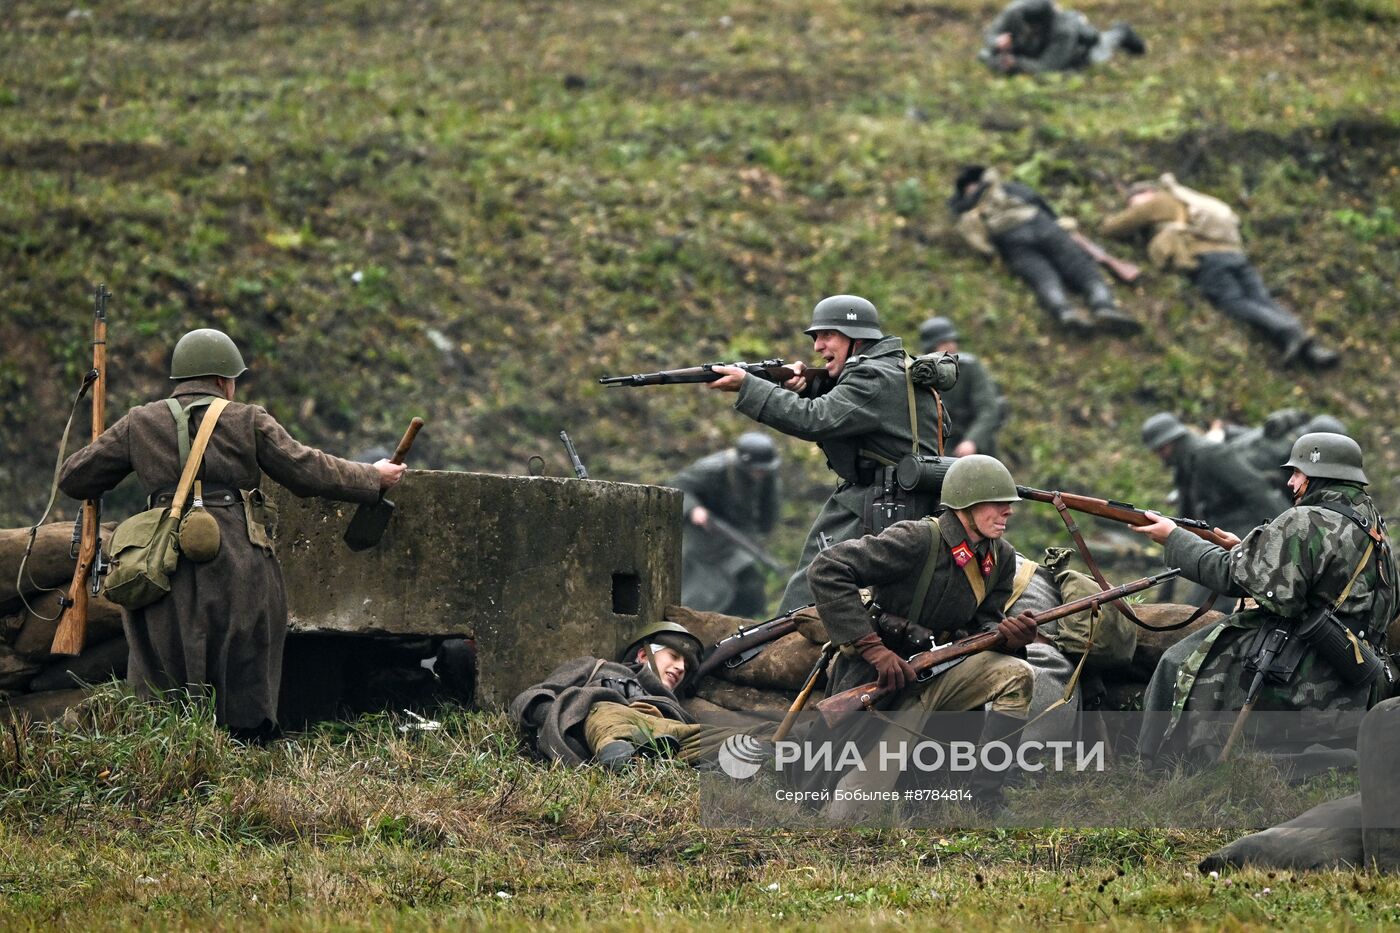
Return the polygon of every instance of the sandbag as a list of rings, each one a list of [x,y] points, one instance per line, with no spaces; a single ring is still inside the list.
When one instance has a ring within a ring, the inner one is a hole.
[[[12,624],[11,619],[18,623],[18,631],[12,645],[17,652],[29,658],[39,661],[47,660],[59,620],[54,618],[44,618],[22,611],[0,623],[0,631]],[[121,609],[104,598],[89,596],[85,644],[95,644],[123,635]],[[52,617],[58,614],[58,593],[47,593],[30,600],[32,607],[44,616]]]
[[[1230,868],[1251,867],[1263,869],[1306,870],[1342,869],[1360,866],[1363,862],[1362,795],[1356,794],[1321,804],[1278,826],[1245,836],[1213,852],[1198,864],[1201,873]]]
[[[1213,609],[1188,626],[1169,632],[1153,631],[1139,628],[1131,669],[1132,676],[1146,681],[1151,677],[1166,650],[1188,635],[1225,617],[1225,613]],[[1158,627],[1180,623],[1191,616],[1198,607],[1169,603],[1133,605],[1134,612],[1146,625]]]
[[[795,694],[741,686],[710,678],[699,684],[696,696],[727,710],[753,713],[779,719],[784,716],[790,707]]]
[[[15,718],[26,718],[32,721],[51,721],[61,718],[68,710],[82,701],[88,694],[87,689],[73,688],[28,694],[13,698],[7,703],[0,706],[0,716],[11,716]]]
[[[89,643],[80,656],[53,661],[29,682],[29,689],[34,692],[72,688],[81,683],[100,683],[115,677],[124,677],[127,669],[128,647],[125,638],[114,638],[98,644]]]
[[[69,554],[74,524],[70,521],[49,523],[40,527],[36,535],[33,549],[25,566],[25,585],[27,593],[31,586],[35,589],[62,585],[71,580],[76,562]],[[16,577],[28,540],[29,528],[0,530],[0,605],[17,598]],[[104,523],[102,527],[102,540],[108,542],[116,523]]]
[[[0,690],[28,690],[30,681],[41,668],[40,663],[23,656],[7,645],[0,645]]]
[[[800,690],[820,655],[820,648],[801,633],[810,623],[802,622],[798,630],[768,644],[761,654],[737,668],[720,668],[715,676],[732,683],[765,689]],[[666,609],[666,618],[683,626],[709,647],[752,621],[710,612],[699,612],[683,607],[673,606]]]

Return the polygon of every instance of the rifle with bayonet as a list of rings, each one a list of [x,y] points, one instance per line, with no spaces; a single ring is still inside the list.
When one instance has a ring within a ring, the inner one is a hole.
[[[85,500],[76,523],[69,554],[76,562],[74,574],[66,594],[60,597],[61,615],[51,646],[51,655],[74,656],[82,652],[86,635],[89,597],[100,594],[102,577],[107,572],[107,564],[101,553],[101,499]],[[96,440],[105,429],[107,301],[111,296],[103,283],[94,290],[93,366],[85,376],[84,387],[92,386],[92,440]]]
[[[766,550],[732,525],[711,511],[704,529],[714,531],[734,545],[754,557],[757,561],[775,574],[784,574],[787,568]]]
[[[1055,492],[1017,485],[1017,490],[1021,498],[1053,504],[1058,500],[1068,509],[1133,526],[1143,526],[1153,523],[1145,511],[1129,503],[1103,499],[1063,492]],[[1178,526],[1211,543],[1226,549],[1234,547],[1234,541],[1219,534],[1210,523],[1198,519],[1171,518]]]
[[[923,682],[945,671],[966,656],[994,649],[1004,643],[1005,637],[996,630],[975,635],[916,654],[907,659],[916,674],[916,682]],[[1173,568],[1160,573],[1142,578],[1077,599],[1032,615],[1037,625],[1063,618],[1110,603],[1132,594],[1143,591],[1175,577],[1181,572]],[[847,714],[872,708],[885,697],[894,692],[893,688],[882,689],[875,681],[846,690],[825,699],[816,706],[829,724],[834,724]]]
[[[736,669],[756,657],[764,651],[768,644],[797,630],[801,624],[810,621],[811,617],[807,611],[813,607],[809,605],[750,626],[741,626],[732,634],[718,641],[704,656],[691,683],[697,683],[704,677],[723,667],[727,669]]]
[[[707,383],[717,381],[723,375],[714,371],[716,367],[730,367],[742,369],[750,375],[780,384],[800,375],[808,379],[808,390],[819,392],[820,383],[830,378],[825,368],[815,367],[806,368],[799,373],[791,365],[780,359],[769,359],[758,363],[738,362],[727,363],[719,362],[660,372],[600,377],[599,383],[608,386],[636,387],[669,384]]]

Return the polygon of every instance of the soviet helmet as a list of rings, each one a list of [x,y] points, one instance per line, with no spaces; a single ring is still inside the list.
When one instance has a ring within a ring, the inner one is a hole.
[[[1175,415],[1162,411],[1146,419],[1142,426],[1142,439],[1145,446],[1154,451],[1187,435],[1190,431]]]
[[[658,645],[679,652],[686,660],[688,677],[693,672],[698,664],[703,647],[699,639],[678,623],[667,620],[663,620],[640,627],[635,634],[622,654],[620,660],[625,663],[632,663],[641,649],[646,645]]]
[[[869,301],[862,297],[850,295],[837,295],[824,298],[814,307],[811,324],[804,332],[809,335],[825,330],[836,331],[854,340],[872,339],[877,340],[883,338],[877,308]]]
[[[1302,435],[1294,443],[1289,460],[1281,466],[1285,469],[1296,469],[1310,478],[1342,480],[1367,485],[1369,481],[1363,470],[1362,450],[1353,439],[1338,433],[1315,432]]]
[[[987,455],[974,454],[956,459],[949,468],[943,482],[941,494],[941,505],[955,509],[965,509],[982,502],[1015,502],[1020,500],[1015,482],[1006,466],[995,458]]]
[[[941,344],[959,339],[959,335],[952,321],[946,317],[936,316],[926,320],[920,325],[919,334],[921,352],[928,353],[932,351]]]
[[[248,370],[236,345],[224,332],[215,329],[203,328],[188,332],[178,341],[172,354],[170,379],[180,380],[204,376],[213,376],[237,378]]]
[[[735,447],[739,461],[748,466],[758,468],[773,469],[777,467],[780,461],[778,451],[774,442],[768,435],[757,431],[750,431],[740,435],[736,442]]]

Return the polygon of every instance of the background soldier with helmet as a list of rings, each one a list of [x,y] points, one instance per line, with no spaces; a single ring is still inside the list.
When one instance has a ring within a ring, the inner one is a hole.
[[[213,558],[199,563],[182,554],[172,577],[170,594],[142,609],[122,612],[130,652],[127,678],[141,695],[176,688],[212,693],[218,722],[245,738],[264,738],[276,732],[277,702],[288,613],[281,574],[267,528],[275,519],[258,488],[263,472],[297,495],[370,503],[401,479],[406,467],[384,459],[372,464],[348,462],[299,443],[261,406],[233,402],[236,379],[248,369],[233,341],[219,330],[199,329],[184,335],[175,347],[171,361],[172,398],[180,404],[193,437],[212,399],[230,400],[217,423],[198,474],[204,507],[218,524],[218,545]],[[76,499],[96,498],[134,471],[153,506],[169,503],[183,467],[174,412],[164,399],[131,409],[91,444],[69,457],[61,470],[60,489]]]
[[[755,557],[713,529],[711,520],[716,517],[741,534],[754,539],[773,530],[781,503],[777,469],[781,461],[773,439],[761,432],[753,431],[742,434],[732,448],[711,454],[691,464],[666,484],[683,491],[682,604],[693,609],[756,618],[766,607],[765,579]]]
[[[715,369],[724,376],[708,386],[717,390],[737,393],[736,410],[787,435],[817,442],[840,481],[809,530],[796,571],[789,580],[779,606],[783,611],[812,603],[806,570],[819,550],[822,535],[834,543],[858,537],[867,531],[863,513],[881,470],[893,468],[903,456],[912,452],[930,456],[937,454],[938,404],[929,388],[912,384],[903,342],[882,332],[876,307],[863,297],[837,294],[816,304],[807,333],[812,337],[815,351],[823,357],[829,377],[809,384],[800,361],[793,366],[800,374],[781,387],[728,366]]]
[[[1189,534],[1165,518],[1133,529],[1164,545],[1166,562],[1205,586],[1231,596],[1250,596],[1257,605],[1190,635],[1165,653],[1144,695],[1145,717],[1139,750],[1148,757],[1168,752],[1212,752],[1224,742],[1216,723],[1177,728],[1183,711],[1236,710],[1245,706],[1247,687],[1274,628],[1289,635],[1267,667],[1281,672],[1265,681],[1258,703],[1259,710],[1364,710],[1384,696],[1390,678],[1376,668],[1362,681],[1355,660],[1384,655],[1387,627],[1400,604],[1396,591],[1397,571],[1380,515],[1364,488],[1368,484],[1358,444],[1339,434],[1313,433],[1298,438],[1285,465],[1295,506],[1227,550]],[[1315,627],[1320,613],[1330,610],[1334,620]],[[1326,648],[1339,644],[1340,655]]]
[[[958,381],[942,393],[945,410],[950,426],[945,436],[945,449],[953,456],[960,457],[976,453],[997,456],[996,436],[1005,420],[1006,403],[996,382],[979,357],[959,349],[959,334],[951,320],[941,316],[928,318],[919,326],[920,353],[948,352],[958,355]]]

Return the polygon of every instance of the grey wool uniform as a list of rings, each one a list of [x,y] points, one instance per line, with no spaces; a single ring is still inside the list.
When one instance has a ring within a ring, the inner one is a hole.
[[[217,423],[199,473],[206,507],[217,522],[222,546],[209,562],[195,563],[182,556],[171,579],[171,593],[145,608],[122,613],[129,647],[128,679],[140,695],[175,687],[213,693],[218,722],[233,729],[266,730],[276,725],[287,610],[281,570],[266,532],[258,488],[263,473],[298,496],[318,496],[352,502],[375,502],[381,483],[373,465],[339,459],[297,442],[262,406],[230,402]],[[133,471],[149,496],[173,493],[181,472],[176,422],[163,399],[133,408],[88,446],[70,456],[61,468],[60,489],[77,500],[100,496]],[[177,383],[171,395],[185,407],[206,396],[222,397],[215,378],[193,378]],[[196,431],[206,409],[196,409],[191,418],[191,435]]]
[[[1207,440],[1195,435],[1188,435],[1178,440],[1172,454],[1172,465],[1184,517],[1201,519],[1242,537],[1257,526],[1272,519],[1288,508],[1289,502],[1276,473],[1262,482],[1259,472],[1246,461],[1235,447],[1225,443]]]
[[[945,410],[952,426],[945,437],[945,449],[950,452],[966,439],[975,443],[978,453],[997,456],[996,437],[1003,418],[1003,400],[998,386],[980,359],[970,353],[959,351],[958,356],[959,375],[957,383],[942,393]]]
[[[741,462],[737,449],[727,449],[707,456],[691,464],[667,483],[683,492],[683,531],[682,604],[693,609],[750,617],[764,610],[764,580],[755,558],[717,532],[693,524],[688,518],[695,506],[702,506],[732,526],[736,531],[754,539],[772,530],[778,517],[779,489],[776,470],[754,471]]]
[[[862,507],[878,467],[892,465],[916,449],[923,455],[937,454],[938,406],[930,390],[915,388],[913,393],[918,431],[917,446],[911,428],[905,366],[907,355],[900,337],[887,336],[873,343],[846,361],[835,384],[818,396],[801,395],[759,378],[745,378],[734,406],[740,413],[790,436],[816,442],[826,455],[828,466],[841,481],[821,509],[806,538],[797,568],[788,583],[780,604],[784,611],[812,603],[806,571],[818,552],[823,533],[835,544],[859,537],[864,531]]]
[[[897,522],[882,533],[835,545],[816,556],[808,574],[818,610],[832,643],[845,646],[874,631],[871,614],[858,591],[867,586],[882,610],[928,628],[941,643],[996,629],[1012,596],[1016,565],[1015,549],[1004,540],[984,540],[972,548],[971,572],[959,565],[956,551],[968,538],[954,511],[947,510],[935,519]],[[931,701],[921,695],[936,691],[942,694],[930,707],[947,710],[972,710],[990,702],[992,710],[1024,717],[1031,700],[1032,670],[1022,658],[995,651],[975,655],[899,698],[902,705]],[[835,656],[829,674],[829,696],[876,679],[876,670],[859,655],[845,649]],[[930,557],[933,562],[931,579],[917,617],[913,616],[916,593]],[[983,591],[980,601],[969,579],[969,572],[981,574]]]

